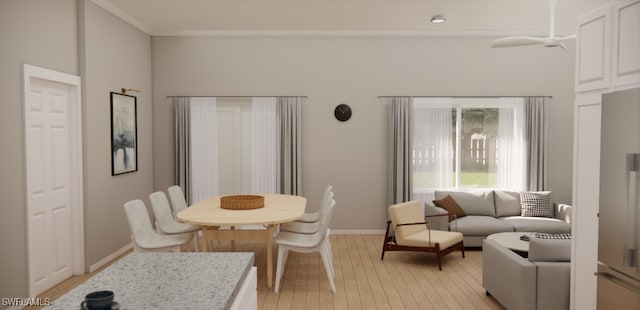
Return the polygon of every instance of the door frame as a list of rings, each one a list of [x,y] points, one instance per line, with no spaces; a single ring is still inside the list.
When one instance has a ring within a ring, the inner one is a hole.
[[[23,135],[25,160],[23,169],[25,178],[25,193],[26,206],[25,210],[26,218],[27,248],[27,279],[29,296],[35,297],[31,281],[31,259],[29,251],[30,237],[30,205],[26,156],[27,152],[27,127],[30,122],[27,101],[28,95],[31,90],[31,79],[40,79],[65,84],[69,87],[69,100],[70,104],[69,111],[69,141],[71,150],[70,155],[70,183],[71,195],[70,199],[71,207],[72,238],[71,242],[72,254],[72,274],[77,275],[84,274],[85,265],[84,254],[83,175],[82,132],[81,87],[81,78],[78,76],[52,70],[23,63],[23,102],[24,128]]]

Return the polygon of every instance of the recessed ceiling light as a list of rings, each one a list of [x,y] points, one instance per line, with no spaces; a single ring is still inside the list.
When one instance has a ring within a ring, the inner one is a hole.
[[[432,17],[430,21],[432,22],[430,23],[444,23],[446,20],[444,16],[442,15],[436,15]]]

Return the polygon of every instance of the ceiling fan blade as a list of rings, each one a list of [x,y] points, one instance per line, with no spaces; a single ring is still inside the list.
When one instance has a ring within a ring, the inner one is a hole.
[[[492,43],[491,47],[494,48],[512,47],[517,46],[524,46],[529,45],[544,44],[545,38],[536,37],[520,36],[514,36],[510,37],[506,37],[494,40]]]
[[[564,43],[558,43],[557,47],[558,46],[561,47],[565,52],[569,52],[568,51]]]
[[[570,35],[561,37],[557,37],[556,36],[555,41],[561,41],[575,39],[576,37],[576,35],[574,34]]]

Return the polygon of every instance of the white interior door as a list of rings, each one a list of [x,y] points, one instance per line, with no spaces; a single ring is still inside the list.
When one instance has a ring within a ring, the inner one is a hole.
[[[78,213],[81,192],[78,186],[81,182],[78,172],[81,165],[80,146],[78,142],[79,132],[78,93],[77,86],[32,76],[25,78],[25,125],[26,168],[29,274],[30,294],[34,296],[63,281],[79,271],[73,262],[82,256],[78,256],[77,241],[78,237],[74,235],[78,226],[82,228],[82,220]]]

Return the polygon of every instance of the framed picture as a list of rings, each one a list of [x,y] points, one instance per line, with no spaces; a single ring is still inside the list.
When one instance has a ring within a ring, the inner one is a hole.
[[[111,139],[112,161],[112,175],[116,175],[138,171],[137,152],[137,98],[133,96],[112,92],[110,93],[111,103]]]

